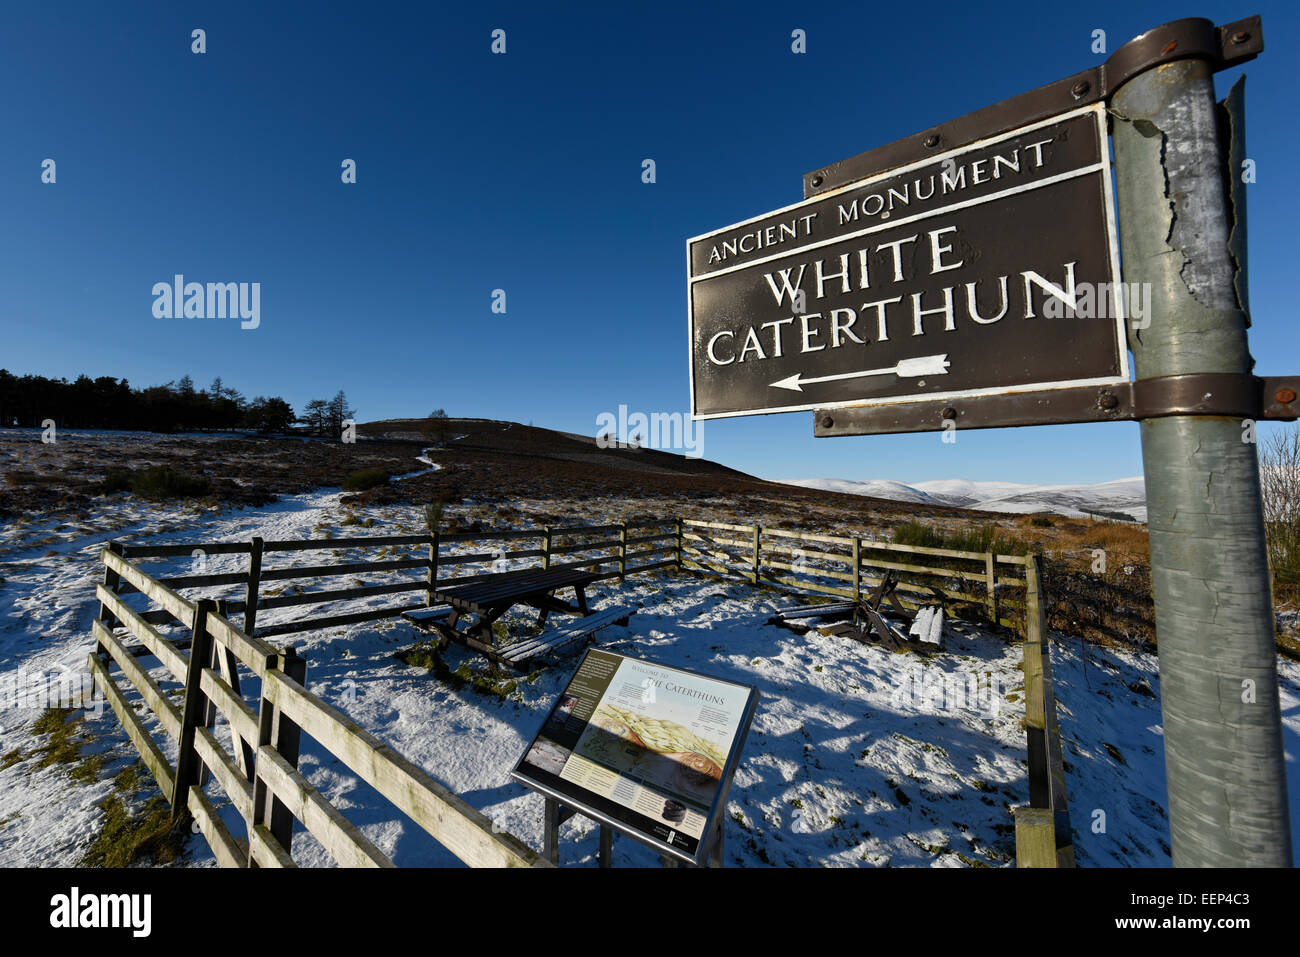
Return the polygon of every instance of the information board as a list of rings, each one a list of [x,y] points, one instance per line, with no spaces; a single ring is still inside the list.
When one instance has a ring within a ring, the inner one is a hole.
[[[595,648],[589,649],[540,730],[512,772],[513,778],[666,854],[697,864],[709,854],[710,836],[725,805],[730,784],[760,694],[755,688]]]
[[[1098,103],[873,176],[794,205],[687,241],[692,414],[696,418],[892,404],[1127,382],[1129,377],[1123,297],[1115,283],[1119,275],[1104,107]]]

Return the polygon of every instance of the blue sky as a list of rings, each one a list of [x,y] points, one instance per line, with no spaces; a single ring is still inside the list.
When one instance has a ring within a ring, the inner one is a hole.
[[[593,435],[602,411],[686,411],[688,402],[684,239],[800,200],[803,173],[1083,69],[1104,58],[1090,51],[1093,30],[1105,29],[1110,50],[1147,28],[1190,14],[1225,21],[1263,13],[1266,53],[1247,66],[1248,146],[1259,180],[1249,187],[1252,348],[1260,375],[1298,371],[1290,247],[1296,218],[1294,92],[1300,18],[1293,3],[1140,2],[1083,4],[692,4],[502,5],[221,3],[8,5],[0,14],[0,87],[8,91],[0,150],[0,280],[0,366],[19,374],[121,376],[140,387],[191,375],[201,386],[217,375],[248,395],[281,394],[296,407],[344,388],[363,420],[428,413],[504,418]],[[764,477],[1098,481],[1142,473],[1137,425],[1115,424],[963,432],[949,445],[938,434],[814,440],[811,412],[704,422],[704,455]],[[261,327],[245,331],[232,320],[185,321],[154,318],[152,287],[180,272],[191,280],[261,282]],[[492,29],[506,29],[507,55],[490,53]],[[207,53],[191,54],[191,29],[206,30]],[[57,183],[41,184],[41,160],[57,161]],[[343,159],[357,161],[357,184],[340,183]],[[806,30],[808,53],[790,52],[793,29]],[[506,315],[491,312],[492,290],[506,290]],[[642,159],[655,159],[657,183],[641,182]],[[1221,96],[1242,70],[1219,74]]]

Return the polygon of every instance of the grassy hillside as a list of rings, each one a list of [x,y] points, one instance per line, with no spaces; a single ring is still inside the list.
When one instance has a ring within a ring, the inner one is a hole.
[[[1149,645],[1155,640],[1146,527],[1122,522],[976,511],[946,506],[906,503],[764,481],[715,462],[650,449],[600,448],[591,437],[491,419],[395,419],[359,425],[356,444],[287,437],[172,436],[64,436],[58,444],[45,445],[25,434],[0,434],[0,521],[73,521],[90,503],[108,495],[140,495],[144,477],[164,468],[177,480],[166,486],[208,508],[264,504],[281,495],[340,485],[354,490],[344,500],[355,505],[421,505],[442,501],[451,525],[471,529],[519,526],[524,518],[517,503],[532,501],[527,523],[572,524],[613,512],[630,519],[682,516],[981,551],[1042,552],[1047,559],[1047,583],[1054,596],[1050,627],[1095,642]],[[1298,617],[1283,610],[1280,641],[1288,648],[1300,648],[1295,632]],[[439,469],[397,481],[388,478],[425,469],[417,458],[425,448]]]

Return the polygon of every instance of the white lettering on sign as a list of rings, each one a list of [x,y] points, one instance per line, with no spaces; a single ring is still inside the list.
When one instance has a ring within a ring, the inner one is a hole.
[[[712,247],[708,263],[724,262],[730,257],[780,245],[791,240],[810,235],[812,222],[819,214],[814,212],[785,222],[768,225],[764,228],[734,236]]]
[[[958,320],[985,326],[1001,321],[1009,312],[1008,274],[962,283],[962,295],[956,295],[954,285],[909,294],[910,308],[888,310],[903,303],[902,296],[863,301],[859,312],[846,306],[827,313],[809,312],[751,326],[720,330],[709,339],[706,351],[709,362],[720,366],[784,356],[789,351],[806,353],[839,348],[850,343],[867,346],[869,340],[855,331],[858,319],[873,313],[876,341],[889,341],[889,319],[910,321],[910,335],[919,337],[935,331],[956,332]],[[793,302],[806,277],[810,279],[809,299],[824,299],[828,283],[840,293],[872,288],[867,268],[867,248],[852,255],[845,253],[831,261],[816,260],[763,275],[777,305]],[[1077,304],[1075,261],[1061,264],[1061,282],[1056,282],[1031,268],[1017,273],[1017,314],[1026,320],[1036,318],[1034,289],[1074,310]],[[952,258],[959,228],[950,225],[927,231],[923,272],[932,275],[965,266],[965,260]],[[882,284],[909,282],[917,274],[900,253],[901,246],[919,241],[919,234],[876,245],[875,252],[888,251],[892,268]],[[1000,305],[996,314],[982,316],[976,303],[980,285],[997,285]],[[720,344],[740,337],[744,343],[739,354],[721,348]],[[936,318],[927,328],[926,319]]]
[[[1000,180],[1005,176],[1022,173],[1022,151],[1019,147],[1006,154],[998,154],[963,165],[950,165],[937,172],[915,178],[903,184],[902,188],[890,187],[883,191],[856,198],[838,206],[838,223],[842,225],[859,221],[860,217],[888,219],[897,208],[909,206],[913,200],[926,202],[937,194],[941,196],[959,193],[973,186]],[[1038,170],[1044,166],[1043,147],[1051,143],[1054,138],[1048,138],[1025,145],[1024,171]],[[966,181],[968,168],[970,172],[970,182]]]

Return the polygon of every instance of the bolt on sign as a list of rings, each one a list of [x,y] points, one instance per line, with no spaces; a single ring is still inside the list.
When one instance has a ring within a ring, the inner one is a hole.
[[[692,413],[696,419],[935,400],[1128,382],[1129,370],[1112,198],[1104,105],[1094,104],[866,178],[802,202],[687,241]]]

